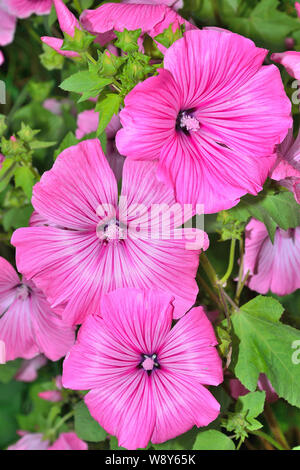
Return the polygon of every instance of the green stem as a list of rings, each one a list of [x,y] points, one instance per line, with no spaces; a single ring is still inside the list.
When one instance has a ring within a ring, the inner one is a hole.
[[[97,62],[92,56],[89,52],[84,52],[82,55],[88,60],[94,64],[95,65],[97,65]]]
[[[205,254],[206,253],[202,253],[200,257],[200,261],[202,266],[208,277],[212,285],[215,287],[217,286],[217,282],[218,280],[217,275],[214,269],[209,260]]]
[[[225,285],[226,282],[230,276],[231,275],[234,263],[235,247],[236,243],[236,239],[231,239],[230,252],[229,258],[229,262],[227,270],[225,274],[220,280],[221,285]]]
[[[208,285],[204,279],[198,274],[197,273],[196,280],[201,286],[202,286],[204,290],[210,297],[217,307],[222,309],[222,305],[221,305],[220,301],[217,296]]]
[[[21,106],[26,99],[28,94],[27,86],[26,84],[18,96],[15,102],[8,115],[7,116],[7,123],[9,124],[11,121],[14,114]]]
[[[53,429],[53,433],[56,433],[61,426],[72,417],[74,416],[74,410],[72,410],[61,419],[56,425]]]
[[[253,431],[250,433],[258,436],[264,439],[274,446],[276,449],[281,450],[285,450],[278,442],[266,433],[265,433],[262,431]]]

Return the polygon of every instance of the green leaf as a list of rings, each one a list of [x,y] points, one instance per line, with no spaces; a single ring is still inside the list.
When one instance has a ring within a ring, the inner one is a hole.
[[[286,37],[292,32],[299,29],[299,23],[297,19],[288,15],[284,12],[278,10],[279,0],[260,0],[247,17],[240,17],[229,15],[224,18],[224,21],[230,29],[237,33],[241,34],[254,39],[257,44],[270,48],[274,51],[284,50]]]
[[[54,155],[54,159],[56,159],[59,154],[65,149],[77,144],[78,142],[78,141],[73,132],[69,131],[71,132],[68,132],[60,144],[58,148],[58,149],[55,150]]]
[[[234,369],[236,376],[248,390],[252,391],[256,390],[259,373],[265,373],[279,396],[284,398],[291,404],[300,407],[300,394],[299,390],[300,376],[300,366],[294,359],[295,351],[294,345],[300,340],[300,332],[294,328],[281,323],[279,320],[283,312],[283,308],[278,301],[270,297],[258,296],[241,307],[240,312],[232,315],[232,324],[236,337],[233,342],[233,354],[236,359]]]
[[[17,207],[10,209],[4,213],[2,223],[5,231],[7,231],[11,228],[15,229],[28,226],[29,220],[31,215],[33,211],[33,207],[30,205],[22,207]]]
[[[195,427],[189,431],[175,438],[165,442],[158,444],[151,444],[152,447],[156,450],[191,450],[195,447],[193,447],[198,431],[199,430]]]
[[[248,195],[242,198],[238,205],[229,211],[230,215],[241,221],[247,221],[251,216],[259,220],[265,224],[272,242],[274,241],[275,231],[278,226],[284,230],[291,228],[295,228],[300,225],[300,207],[295,200],[293,194],[287,191],[284,191],[277,194],[270,194],[254,196]]]
[[[55,145],[57,143],[54,141],[40,141],[36,140],[31,143],[30,142],[30,147],[32,150],[43,149],[51,147]]]
[[[32,190],[33,186],[35,183],[35,179],[33,174],[29,167],[22,166],[18,166],[20,167],[17,167],[14,174],[15,180],[15,186],[18,187],[22,188],[29,200],[31,200],[32,194]]]
[[[111,83],[111,79],[101,77],[96,73],[89,70],[78,72],[72,75],[63,81],[60,86],[63,90],[71,92],[82,93],[82,97],[78,100],[81,102],[87,100],[88,98],[97,96],[102,90],[105,86]]]
[[[0,367],[0,382],[5,383],[9,383],[13,378],[19,369],[21,364],[21,359],[15,359],[17,360],[7,362],[6,364],[1,364]]]
[[[105,431],[92,417],[87,407],[83,401],[82,401],[76,405],[75,410],[75,431],[78,437],[81,439],[92,442],[97,442],[105,440],[107,435]]]
[[[121,96],[115,93],[110,92],[106,92],[101,94],[96,105],[95,110],[97,112],[99,112],[99,122],[97,131],[97,135],[101,135],[111,120],[113,114],[117,114],[122,100]]]
[[[180,24],[173,32],[173,24],[170,24],[168,28],[167,28],[160,34],[154,37],[155,40],[167,48],[168,48],[178,39],[182,37],[183,37],[183,33],[184,31],[182,26]]]
[[[16,162],[11,158],[5,158],[5,159],[2,164],[2,168],[0,170],[0,192],[4,190],[8,184],[16,168]]]
[[[48,98],[53,87],[54,83],[54,81],[48,81],[38,82],[34,80],[30,80],[28,83],[28,91],[31,96],[32,99],[39,102],[42,102]]]
[[[192,450],[235,450],[235,446],[232,440],[226,435],[218,431],[214,430],[209,430],[201,432],[197,435],[197,437],[195,442]]]

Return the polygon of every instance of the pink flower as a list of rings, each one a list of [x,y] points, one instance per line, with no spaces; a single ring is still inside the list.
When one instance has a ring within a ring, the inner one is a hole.
[[[37,371],[47,363],[47,359],[43,355],[39,355],[29,360],[23,360],[22,364],[18,372],[15,377],[15,380],[19,381],[28,382],[32,382],[36,380],[38,376],[38,375]]]
[[[175,189],[177,200],[182,203],[203,204],[205,213],[211,213],[230,208],[238,203],[240,197],[247,193],[256,194],[260,191],[273,162],[271,155],[275,145],[282,141],[292,123],[290,115],[291,105],[285,93],[278,68],[271,66],[262,66],[267,51],[256,47],[252,41],[236,34],[214,30],[185,32],[185,37],[176,41],[166,52],[164,62],[166,70],[160,70],[159,76],[152,77],[137,85],[125,98],[125,107],[120,114],[122,128],[115,137],[119,152],[133,160],[159,160],[157,178]]]
[[[1,17],[0,32],[0,46],[4,46],[12,42],[14,37],[16,26],[16,22],[17,20],[15,15],[11,14],[8,9],[6,4],[6,0],[0,0],[0,13]],[[1,65],[4,61],[3,55],[1,52]]]
[[[260,374],[258,381],[258,389],[266,392],[266,402],[272,403],[278,400],[278,396],[275,391],[270,382],[265,374]],[[246,389],[238,379],[230,379],[229,383],[231,396],[237,400],[241,396],[243,396],[249,393],[249,390]]]
[[[30,359],[42,352],[53,361],[60,359],[67,353],[74,341],[75,337],[73,328],[64,325],[61,320],[57,315],[50,307],[43,293],[30,281],[25,278],[21,281],[13,268],[4,258],[0,258],[0,339],[5,342],[6,348],[6,358],[8,361],[19,357]]]
[[[299,2],[295,2],[295,6],[299,19],[300,17],[300,3]]]
[[[132,4],[142,4],[161,5],[165,5],[174,9],[175,10],[181,9],[183,6],[183,0],[123,0],[123,3]]]
[[[84,141],[63,151],[58,157],[52,169],[43,175],[40,182],[34,188],[32,202],[36,211],[49,222],[49,226],[20,228],[14,234],[11,241],[17,248],[17,263],[20,269],[44,291],[53,307],[61,306],[66,307],[62,317],[70,324],[83,322],[87,315],[98,309],[99,300],[102,294],[120,287],[135,286],[144,288],[152,287],[176,293],[176,317],[180,316],[193,305],[198,291],[195,275],[197,271],[200,250],[208,247],[208,236],[201,230],[189,228],[176,228],[191,218],[192,213],[175,203],[173,192],[155,179],[156,162],[124,162],[121,196],[119,206],[117,182],[109,166],[98,139]],[[161,230],[161,216],[164,222]]]
[[[4,56],[1,50],[0,51],[0,66],[3,65],[3,64],[5,60]],[[0,162],[1,164],[1,159],[2,155],[0,155]]]
[[[294,51],[285,51],[287,52],[278,53],[274,53],[271,55],[271,59],[275,62],[280,64],[284,66],[289,74],[293,77],[298,80],[300,80],[300,52]]]
[[[53,0],[54,5],[56,9],[57,16],[60,27],[62,32],[66,33],[70,36],[73,37],[75,33],[75,28],[81,29],[79,23],[75,16],[69,10],[62,0]],[[52,37],[45,36],[41,38],[42,42],[46,44],[60,54],[67,57],[77,57],[80,55],[76,52],[72,51],[65,51],[61,50],[63,43],[63,39]]]
[[[119,116],[114,114],[112,118],[105,131],[107,136],[106,151],[106,156],[109,163],[118,181],[121,179],[124,162],[124,157],[120,155],[118,151],[115,144],[115,136],[118,130],[121,128]],[[92,110],[84,111],[78,114],[77,122],[76,139],[82,139],[86,135],[97,131],[99,120],[99,113]]]
[[[62,376],[60,375],[56,377],[55,382],[57,389],[58,390],[48,390],[38,393],[38,396],[43,399],[52,402],[60,402],[63,398],[61,391],[62,387]]]
[[[278,146],[276,151],[277,159],[273,168],[270,173],[270,178],[279,182],[280,185],[285,187],[294,193],[295,200],[300,204],[300,132],[294,141],[292,128],[283,142],[283,143]]]
[[[33,14],[40,15],[46,15],[50,13],[52,4],[52,0],[5,0],[7,8],[11,13],[17,16],[17,18],[26,18]]]
[[[40,433],[26,433],[26,434],[14,444],[8,447],[7,450],[47,450],[49,445],[49,441],[47,440],[43,440],[43,435]]]
[[[78,438],[76,434],[73,432],[67,432],[69,433],[64,433],[60,434],[59,438],[53,443],[54,444],[47,449],[49,450],[88,450],[88,446],[87,443]]]
[[[48,98],[50,99],[46,99],[43,103],[43,107],[48,110],[54,114],[59,115],[61,115],[61,102],[53,98]]]
[[[88,446],[85,442],[78,438],[74,432],[70,432],[66,433],[62,433],[59,437],[53,444],[49,446],[49,440],[44,440],[42,433],[25,433],[23,437],[13,445],[9,446],[7,450],[87,450]]]
[[[89,316],[79,332],[77,342],[63,363],[63,386],[69,388],[79,390],[91,390],[85,397],[85,401],[92,415],[108,433],[118,437],[119,445],[131,449],[146,447],[150,439],[152,443],[160,443],[173,438],[189,430],[193,426],[206,426],[218,416],[221,407],[205,386],[219,384],[223,381],[222,364],[215,347],[217,343],[213,329],[204,312],[202,307],[193,308],[171,328],[174,308],[171,295],[156,291],[145,291],[133,288],[116,290],[101,298],[99,314]]]
[[[130,4],[126,3],[107,3],[94,10],[84,10],[80,18],[80,21],[84,29],[93,34],[98,34],[97,40],[101,46],[114,39],[115,35],[113,31],[133,30],[142,29],[142,35],[147,34],[153,38],[164,31],[171,23],[175,26],[185,24],[187,29],[194,29],[195,27],[166,5],[161,4],[154,4],[151,2],[144,2],[148,4]]]
[[[300,227],[285,231],[279,228],[277,228],[273,245],[270,239],[266,228],[263,223],[255,219],[252,219],[246,227],[244,270],[244,276],[249,270],[250,274],[247,284],[249,288],[265,295],[269,290],[274,293],[281,296],[289,294],[300,287],[300,273],[299,269],[300,249]]]

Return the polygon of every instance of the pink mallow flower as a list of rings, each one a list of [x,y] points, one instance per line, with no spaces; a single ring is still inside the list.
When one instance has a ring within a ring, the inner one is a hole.
[[[28,382],[32,382],[36,380],[38,376],[38,370],[42,367],[48,362],[46,357],[42,354],[28,360],[23,360],[22,364],[20,368],[15,377],[15,380],[19,381]]]
[[[121,127],[119,116],[114,114],[110,122],[105,130],[107,139],[106,146],[106,156],[110,166],[112,169],[118,181],[121,179],[124,162],[124,156],[120,155],[116,147],[115,141],[115,137],[117,132]],[[77,123],[76,138],[80,140],[86,135],[97,131],[99,120],[99,113],[92,110],[84,111],[78,114]]]
[[[297,14],[300,19],[300,3],[299,2],[295,2],[295,6],[297,13]]]
[[[33,14],[40,15],[46,15],[50,13],[53,1],[54,0],[4,0],[8,10],[18,18],[26,18]]]
[[[206,250],[208,246],[208,237],[202,230],[191,228],[178,228],[193,215],[190,208],[184,208],[175,203],[173,191],[155,179],[157,164],[153,162],[133,162],[125,160],[123,169],[122,188],[119,204],[117,182],[104,154],[98,139],[84,141],[63,151],[56,160],[52,169],[44,173],[40,182],[34,186],[32,204],[39,215],[49,221],[47,226],[36,226],[18,229],[12,237],[12,243],[17,249],[17,264],[23,273],[45,292],[53,308],[64,306],[63,317],[69,324],[82,323],[87,315],[96,311],[102,294],[120,287],[152,287],[176,293],[175,307],[176,317],[181,317],[194,303],[199,289],[195,280],[201,249]]]
[[[205,385],[218,385],[223,381],[222,364],[215,347],[217,343],[213,329],[202,307],[193,308],[171,328],[174,309],[171,296],[163,292],[130,288],[117,290],[102,297],[98,314],[89,316],[80,330],[76,343],[63,363],[63,386],[75,390],[90,390],[84,399],[91,414],[109,434],[116,435],[120,445],[129,449],[145,448],[150,440],[155,444],[171,439],[187,431],[194,425],[205,426],[217,418],[220,408],[219,404],[208,390]]]
[[[5,364],[6,362],[6,349],[4,341],[1,341],[0,339],[0,364]]]
[[[23,277],[22,282],[13,267],[4,258],[0,258],[0,340],[5,341],[6,351],[6,360],[9,361],[21,357],[21,358],[30,359],[40,353],[44,353],[48,358],[54,361],[58,360],[66,354],[74,342],[75,338],[75,333],[73,328],[66,326],[58,316],[51,308],[44,295],[32,282]]]
[[[274,160],[271,156],[275,146],[283,140],[292,124],[290,115],[291,104],[285,93],[279,71],[275,66],[261,66],[268,51],[256,47],[252,41],[234,33],[214,30],[188,31],[183,38],[176,41],[166,52],[164,62],[165,69],[160,69],[158,76],[152,77],[137,85],[125,98],[125,107],[120,113],[122,128],[116,136],[117,147],[120,153],[133,160],[159,160],[157,178],[175,189],[177,200],[182,203],[203,204],[205,213],[211,213],[230,208],[238,203],[240,197],[247,193],[256,194],[260,191]]]
[[[67,34],[73,38],[75,33],[75,28],[81,29],[78,21],[71,11],[67,7],[62,0],[53,0],[54,5],[56,10],[57,16],[61,31]],[[57,52],[62,55],[70,58],[75,57],[79,57],[79,53],[72,51],[67,51],[61,50],[63,43],[63,39],[58,38],[54,37],[43,36],[41,38],[42,42],[52,48]]]
[[[258,380],[258,389],[266,392],[266,401],[270,403],[277,401],[279,397],[276,393],[270,382],[265,374],[261,373]],[[229,383],[230,391],[232,397],[237,400],[241,396],[243,396],[249,393],[249,390],[246,389],[238,379],[230,379]]]
[[[249,271],[250,275],[247,282],[249,288],[262,294],[266,294],[269,291],[281,296],[286,295],[291,293],[300,287],[300,227],[285,231],[279,228],[276,229],[273,245],[270,239],[264,223],[252,218],[246,227],[245,240],[244,275]]]
[[[40,433],[26,433],[13,445],[9,446],[7,450],[88,450],[88,446],[85,442],[78,438],[74,432],[61,433],[59,437],[51,446],[49,440],[43,438],[43,435]]]
[[[133,30],[142,29],[142,35],[147,34],[152,38],[161,33],[173,23],[174,31],[180,24],[185,24],[187,30],[197,28],[183,18],[173,10],[164,4],[156,2],[146,2],[142,4],[131,4],[127,3],[106,3],[102,5],[94,10],[84,10],[80,17],[80,21],[84,29],[97,36],[97,42],[103,45],[116,38],[114,31]]]
[[[300,204],[300,132],[295,140],[293,137],[293,131],[290,130],[285,140],[276,149],[277,160],[269,175],[271,179],[278,181],[280,185],[285,187],[293,193],[296,201]]]

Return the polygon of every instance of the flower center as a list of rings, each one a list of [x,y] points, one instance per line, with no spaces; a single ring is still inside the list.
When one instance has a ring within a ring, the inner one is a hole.
[[[140,364],[141,367],[150,374],[152,370],[159,367],[159,363],[157,361],[157,355],[155,354],[150,355],[144,354],[143,354],[141,363]]]
[[[27,285],[23,284],[19,284],[21,285],[17,286],[16,293],[16,298],[20,300],[26,300],[29,296],[31,292],[30,288]]]
[[[177,117],[176,124],[176,126],[177,130],[181,130],[185,133],[188,134],[191,132],[195,132],[199,130],[200,128],[200,123],[196,117],[194,117],[191,111],[180,111]]]
[[[106,243],[113,242],[113,243],[117,243],[121,240],[122,240],[126,238],[126,227],[121,225],[119,221],[115,219],[111,219],[111,220],[103,225],[98,227],[97,230],[97,234],[98,238]]]

